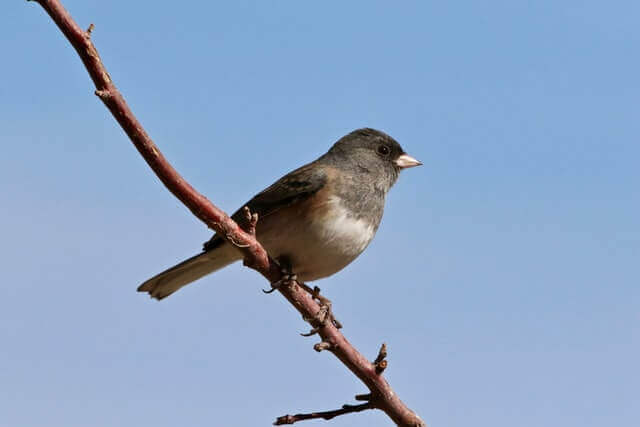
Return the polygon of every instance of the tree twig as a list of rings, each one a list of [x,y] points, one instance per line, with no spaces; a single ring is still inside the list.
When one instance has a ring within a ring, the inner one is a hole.
[[[182,178],[161,153],[127,105],[125,100],[114,84],[102,62],[98,53],[90,38],[93,26],[86,31],[82,30],[64,8],[59,0],[27,0],[39,3],[59,28],[77,52],[95,85],[96,89],[95,93],[110,111],[147,163],[162,182],[194,215],[222,236],[233,242],[244,257],[244,264],[257,271],[272,283],[280,280],[282,274],[278,264],[271,259],[255,237],[251,225],[246,232]],[[345,413],[374,408],[384,411],[396,424],[404,426],[425,426],[424,422],[400,400],[385,379],[376,372],[376,367],[351,345],[331,321],[321,325],[314,325],[322,339],[328,346],[322,346],[331,352],[368,387],[375,399],[363,404],[353,406],[359,409],[340,409]],[[305,319],[313,319],[321,308],[305,290],[295,284],[281,287],[277,290],[300,312]]]
[[[380,374],[386,369],[388,365],[388,361],[386,360],[387,352],[387,348],[386,343],[383,343],[376,358],[373,363],[375,368],[376,373]]]
[[[366,402],[366,403],[355,405],[350,405],[346,404],[340,409],[318,412],[309,413],[305,414],[285,415],[277,418],[273,425],[284,425],[293,424],[299,421],[323,418],[321,419],[330,420],[335,417],[346,414],[359,412],[375,408],[371,402]]]

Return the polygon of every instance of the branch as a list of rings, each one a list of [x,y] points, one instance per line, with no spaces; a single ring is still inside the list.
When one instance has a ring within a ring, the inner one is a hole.
[[[244,257],[244,264],[259,272],[271,283],[281,281],[282,273],[279,267],[255,238],[255,219],[247,231],[243,230],[223,212],[185,181],[167,161],[136,118],[108,74],[90,37],[94,28],[92,24],[87,31],[82,30],[74,21],[58,0],[27,0],[37,2],[49,15],[75,49],[86,68],[96,87],[95,93],[110,111],[147,163],[162,182],[192,213],[209,227],[234,244]],[[425,426],[424,422],[400,400],[374,364],[370,362],[348,342],[332,322],[318,322],[317,315],[321,309],[311,296],[295,282],[287,286],[280,286],[278,290],[312,325],[322,339],[321,349],[330,351],[369,388],[372,397],[363,409],[375,408],[384,411],[398,426]]]
[[[346,414],[359,412],[370,409],[374,409],[374,406],[369,402],[357,405],[351,405],[345,404],[341,409],[305,414],[286,415],[277,418],[273,425],[282,425],[293,424],[299,421],[321,418],[325,420],[330,420],[335,417]]]

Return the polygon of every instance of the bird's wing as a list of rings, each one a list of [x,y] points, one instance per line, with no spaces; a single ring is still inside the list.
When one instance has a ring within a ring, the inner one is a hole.
[[[257,213],[259,217],[259,221],[283,208],[308,198],[324,187],[327,181],[327,174],[323,167],[319,166],[314,162],[301,167],[286,175],[264,190],[256,195],[240,209],[233,214],[231,218],[242,227],[247,226],[247,219],[243,211],[244,206],[248,207],[252,213]],[[209,241],[204,244],[204,250],[207,251],[214,249],[225,241],[220,237],[215,234]]]

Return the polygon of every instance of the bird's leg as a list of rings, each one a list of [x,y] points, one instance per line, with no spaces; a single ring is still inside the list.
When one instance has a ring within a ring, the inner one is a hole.
[[[297,276],[292,270],[292,265],[290,259],[285,256],[281,256],[276,259],[281,268],[282,278],[275,282],[271,283],[271,290],[263,290],[264,293],[271,293],[283,286],[289,286],[295,282],[303,289],[310,294],[313,299],[320,305],[320,309],[312,319],[304,319],[315,325],[308,334],[301,334],[304,336],[310,336],[318,333],[318,328],[323,326],[330,322],[338,329],[342,328],[342,324],[334,317],[332,310],[332,302],[327,298],[320,294],[320,288],[316,286],[312,288],[304,283],[298,281]]]
[[[281,269],[282,277],[278,281],[271,283],[271,290],[263,290],[263,292],[268,294],[278,289],[282,286],[290,286],[293,282],[297,282],[297,274],[293,273],[291,263],[288,257],[282,256],[277,259],[277,261]]]
[[[321,291],[319,287],[315,286],[313,288],[303,283],[298,283],[302,288],[309,293],[314,300],[320,305],[319,311],[311,321],[319,326],[317,327],[314,326],[310,332],[302,335],[305,336],[311,336],[317,333],[319,327],[325,326],[327,322],[331,322],[338,329],[342,328],[342,324],[336,319],[332,311],[332,302],[327,298],[320,294]]]

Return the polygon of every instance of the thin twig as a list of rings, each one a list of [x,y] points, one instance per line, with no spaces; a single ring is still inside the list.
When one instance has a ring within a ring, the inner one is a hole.
[[[373,363],[376,364],[377,364],[384,360],[387,356],[387,348],[386,343],[383,343],[376,358]]]
[[[259,218],[258,213],[251,213],[250,207],[246,206],[242,209],[245,216],[245,220],[247,221],[247,226],[245,230],[252,236],[256,238],[256,229],[257,223]]]
[[[376,373],[380,375],[387,367],[388,365],[388,361],[384,359],[387,357],[387,348],[386,343],[383,343],[376,358],[373,363],[374,364]]]
[[[320,342],[315,344],[313,348],[314,348],[315,351],[320,352],[322,351],[331,349],[331,344],[327,342],[322,341]]]
[[[340,409],[320,412],[316,412],[304,414],[286,415],[277,418],[273,425],[282,425],[293,424],[299,421],[314,419],[322,419],[329,420],[335,417],[342,415],[359,412],[375,408],[371,402],[355,405],[350,405],[346,404]]]

